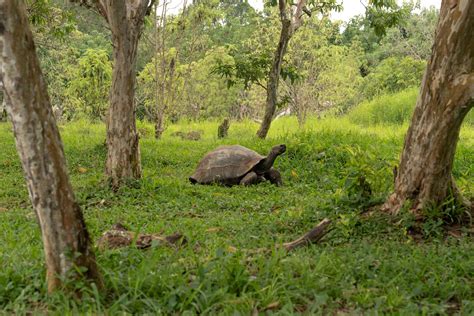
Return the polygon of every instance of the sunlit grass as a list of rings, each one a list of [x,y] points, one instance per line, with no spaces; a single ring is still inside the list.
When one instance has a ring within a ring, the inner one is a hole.
[[[472,277],[474,273],[474,242],[466,232],[461,238],[429,237],[419,245],[406,234],[407,223],[403,217],[394,222],[382,215],[362,218],[356,214],[368,205],[382,201],[392,189],[392,167],[398,163],[407,123],[363,126],[346,117],[310,118],[302,129],[293,116],[274,121],[267,140],[256,139],[258,124],[252,121],[232,122],[227,139],[217,139],[217,122],[182,122],[168,127],[161,141],[153,139],[153,124],[140,122],[143,179],[115,194],[108,189],[103,175],[105,155],[105,129],[103,124],[80,121],[62,124],[60,129],[72,182],[92,236],[95,240],[115,222],[120,221],[136,231],[170,234],[176,231],[184,233],[190,242],[181,249],[157,248],[140,251],[131,248],[98,252],[97,258],[106,282],[106,293],[85,292],[81,304],[58,293],[49,297],[46,293],[42,248],[39,229],[29,201],[9,124],[0,124],[0,226],[0,262],[0,306],[4,313],[34,313],[55,312],[104,314],[131,313],[171,314],[176,313],[232,314],[236,312],[247,315],[256,309],[263,314],[266,307],[273,306],[273,312],[284,315],[293,313],[328,314],[343,312],[350,314],[443,314],[457,311],[467,315],[474,312]],[[203,154],[219,145],[239,143],[264,154],[275,144],[286,143],[289,150],[276,161],[275,167],[282,172],[285,185],[278,188],[266,183],[251,187],[193,186],[187,180]],[[466,125],[461,132],[454,169],[455,179],[466,196],[473,197],[474,128]],[[288,255],[275,245],[294,239],[325,217],[336,220],[338,224],[323,243],[298,250]],[[371,198],[361,198],[353,179],[365,175],[373,190]],[[202,130],[200,141],[184,140],[172,135],[176,131]],[[265,247],[269,252],[257,251]]]

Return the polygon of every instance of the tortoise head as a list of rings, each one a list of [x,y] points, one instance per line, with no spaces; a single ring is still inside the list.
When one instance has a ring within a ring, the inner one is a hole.
[[[284,153],[286,150],[286,146],[285,144],[281,144],[273,147],[272,148],[270,152],[269,156],[271,155],[275,155],[277,156]]]
[[[283,144],[272,147],[267,157],[261,161],[257,167],[257,173],[263,173],[268,171],[272,167],[275,160],[279,155],[283,154],[286,150],[286,145]]]

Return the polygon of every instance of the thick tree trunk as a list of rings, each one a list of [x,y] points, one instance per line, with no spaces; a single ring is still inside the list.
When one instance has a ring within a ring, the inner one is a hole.
[[[148,1],[141,1],[129,4],[122,0],[118,1],[102,0],[98,10],[102,11],[111,29],[113,45],[114,65],[112,79],[112,85],[110,93],[110,103],[107,120],[107,149],[106,174],[109,178],[112,188],[116,189],[127,179],[137,179],[141,177],[141,167],[139,143],[139,137],[136,129],[135,114],[135,101],[134,97],[136,80],[135,70],[138,42],[140,35],[144,17],[147,11]]]
[[[136,179],[141,177],[141,168],[139,144],[139,137],[136,129],[135,116],[135,101],[134,96],[136,79],[135,70],[138,42],[142,29],[145,16],[149,14],[156,0],[136,0],[132,1],[120,0],[69,0],[87,7],[94,7],[98,13],[104,17],[111,30],[114,49],[114,65],[110,95],[110,105],[107,117],[107,150],[106,173],[113,189],[117,189],[125,179]]]
[[[106,173],[113,188],[118,188],[125,179],[137,179],[141,177],[141,168],[139,142],[139,137],[136,129],[135,116],[134,89],[135,91],[135,68],[137,52],[138,36],[132,32],[127,30],[123,32],[117,31],[113,32],[114,54],[114,66],[112,78],[112,85],[110,95],[110,105],[107,120],[107,150]]]
[[[393,193],[384,205],[384,209],[396,214],[408,200],[412,209],[415,213],[428,205],[439,205],[451,195],[461,200],[451,174],[457,141],[463,120],[474,104],[474,42],[472,38],[474,31],[474,2],[470,0],[443,1],[432,53],[423,81],[420,93],[410,127],[407,134]]]
[[[1,78],[4,83],[6,95],[9,100],[7,107],[12,122],[17,148],[25,175],[30,198],[41,228],[47,271],[48,291],[52,291],[60,287],[63,280],[82,277],[95,281],[99,286],[102,284],[89,237],[80,208],[76,202],[68,177],[62,143],[52,112],[51,106],[44,79],[41,72],[26,14],[26,9],[22,0],[0,0],[0,44]],[[82,273],[79,268],[86,268]]]
[[[274,56],[271,69],[269,73],[267,85],[267,94],[265,112],[263,119],[257,134],[258,137],[264,139],[267,135],[276,110],[278,99],[278,90],[281,68],[284,56],[286,52],[292,33],[292,27],[291,20],[282,18],[282,24],[279,42],[276,50]]]

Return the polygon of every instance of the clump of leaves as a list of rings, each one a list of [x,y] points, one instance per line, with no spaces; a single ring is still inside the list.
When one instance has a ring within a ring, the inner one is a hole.
[[[363,150],[358,146],[351,147],[346,147],[347,157],[344,184],[345,195],[342,199],[343,203],[359,210],[363,210],[375,204],[383,202],[383,196],[378,197],[374,195],[374,188],[380,188],[381,178],[386,178],[390,168],[388,162],[382,159],[377,158],[368,151]]]

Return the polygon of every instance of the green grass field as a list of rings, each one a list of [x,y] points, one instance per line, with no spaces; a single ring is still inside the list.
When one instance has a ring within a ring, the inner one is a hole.
[[[394,218],[377,213],[360,217],[360,211],[383,200],[392,189],[392,167],[397,163],[407,125],[363,126],[345,118],[310,119],[304,130],[299,130],[293,117],[274,121],[267,141],[254,138],[257,125],[250,122],[232,123],[228,140],[217,140],[217,123],[183,123],[169,127],[160,141],[153,140],[153,125],[140,123],[143,178],[114,194],[106,186],[103,175],[105,155],[103,125],[80,121],[60,126],[72,182],[94,241],[113,224],[119,221],[140,232],[184,233],[189,243],[176,249],[157,246],[144,251],[131,248],[117,250],[97,251],[97,260],[105,278],[107,293],[99,293],[94,288],[85,290],[82,302],[58,294],[46,295],[45,273],[39,227],[31,207],[9,123],[0,123],[0,313],[115,314],[119,313],[184,314],[217,314],[248,315],[255,312],[285,315],[294,313],[317,314],[388,314],[405,315],[474,314],[474,246],[471,228],[465,228],[460,238],[447,235],[437,220],[428,220],[423,226],[424,240],[416,241],[406,233],[413,220],[407,213]],[[264,154],[275,144],[286,143],[289,150],[275,162],[284,179],[284,186],[278,188],[266,183],[251,187],[192,186],[187,180],[203,154],[219,145],[239,143]],[[474,194],[474,128],[466,124],[461,134],[453,173],[462,192],[471,199]],[[310,229],[325,217],[336,220],[336,227],[320,243],[286,253],[277,245],[294,239]],[[201,141],[185,141],[171,135],[174,131],[203,130]],[[373,194],[369,197],[362,195],[357,180],[363,174],[372,187]]]

